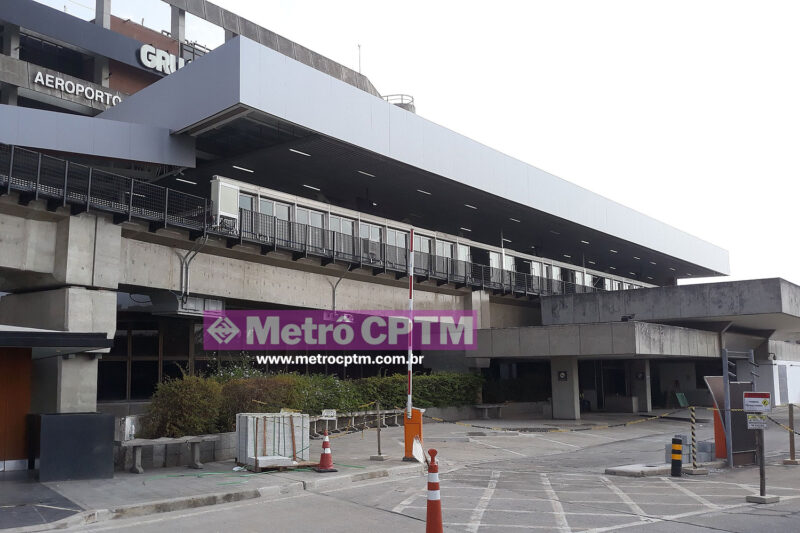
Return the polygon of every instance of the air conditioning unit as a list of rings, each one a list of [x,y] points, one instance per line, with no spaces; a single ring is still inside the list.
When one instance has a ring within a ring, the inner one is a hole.
[[[235,233],[238,227],[239,209],[239,200],[240,190],[238,186],[227,182],[220,179],[220,176],[214,176],[211,183],[212,214],[215,226],[220,230]]]

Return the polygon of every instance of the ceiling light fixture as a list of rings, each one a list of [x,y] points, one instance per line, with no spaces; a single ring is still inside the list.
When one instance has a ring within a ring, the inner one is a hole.
[[[417,193],[418,192],[425,195],[431,195],[431,193],[427,191],[419,189],[417,189]]]
[[[609,269],[614,270],[616,270],[616,267],[612,266],[610,266]]]
[[[634,272],[629,272],[630,275],[634,276],[638,275]]]
[[[235,165],[233,165],[233,168],[238,170],[250,173],[254,173],[254,170]]]
[[[358,170],[357,172],[363,175],[374,178],[376,177],[375,175],[361,170]]]
[[[652,265],[656,265],[657,263],[653,261],[650,261],[651,266]]]
[[[549,229],[550,233],[551,233],[555,235],[560,235],[560,232],[556,231],[551,229],[550,231]]]
[[[635,256],[633,256],[633,259],[635,260],[639,260],[642,258]]]
[[[460,227],[460,229],[464,231],[471,232],[471,229],[463,227]]]
[[[588,263],[594,265],[597,263],[594,261],[589,260]]]
[[[197,185],[197,182],[196,182],[181,178],[175,178],[176,180],[177,181],[185,183],[192,185]]]
[[[306,188],[311,189],[317,191],[321,191],[321,189],[310,185],[305,184],[301,185]]]
[[[672,267],[669,267],[669,270],[674,271],[676,271],[676,269]]]
[[[522,222],[520,220],[512,217],[510,217],[509,220],[514,222],[518,223]]]
[[[585,240],[581,240],[580,242],[584,244],[588,244],[586,245],[590,244],[590,242]]]
[[[289,151],[294,153],[308,157],[310,157],[310,154],[304,152],[291,148],[290,147]]]
[[[567,254],[563,254],[563,257],[568,258],[568,259],[572,257],[571,256]]]
[[[512,242],[511,240],[506,238],[502,238],[502,241],[510,243]]]
[[[477,207],[469,204],[464,204],[465,207],[476,210],[478,209]]]
[[[613,249],[608,250],[612,253],[616,253],[614,254],[618,253],[618,251]]]

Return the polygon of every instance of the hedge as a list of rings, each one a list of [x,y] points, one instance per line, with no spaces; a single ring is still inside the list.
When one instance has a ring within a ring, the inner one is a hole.
[[[224,380],[217,374],[209,378],[187,376],[160,384],[149,406],[146,432],[148,436],[174,436],[235,430],[235,413],[248,412],[278,412],[284,407],[311,414],[318,414],[324,409],[343,411],[374,409],[373,402],[380,401],[382,408],[389,409],[406,406],[406,374],[351,380],[342,380],[329,375],[274,374]],[[474,404],[484,382],[480,376],[469,374],[439,373],[414,377],[414,405],[420,407],[442,407]]]

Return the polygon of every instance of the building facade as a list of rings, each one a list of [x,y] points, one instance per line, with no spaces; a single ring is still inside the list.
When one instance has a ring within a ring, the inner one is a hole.
[[[0,359],[28,369],[30,404],[17,402],[16,412],[108,411],[121,416],[139,412],[160,381],[184,372],[201,372],[251,354],[203,351],[202,312],[221,309],[402,309],[406,307],[410,236],[413,227],[415,306],[420,309],[475,310],[478,316],[479,348],[473,352],[427,353],[422,371],[482,372],[487,378],[485,400],[548,402],[555,417],[579,418],[581,396],[591,409],[649,411],[653,405],[669,405],[678,390],[707,403],[701,376],[716,373],[722,344],[756,345],[763,361],[796,360],[792,335],[767,334],[791,330],[800,313],[788,304],[796,288],[782,281],[762,324],[740,323],[741,308],[695,316],[645,313],[684,294],[677,279],[729,274],[728,252],[417,116],[411,98],[383,97],[365,76],[206,1],[164,0],[171,8],[171,29],[160,33],[110,15],[110,0],[98,0],[96,20],[88,22],[30,0],[7,0],[0,8],[0,195],[0,313],[0,325],[106,336],[112,347],[92,345],[42,357],[9,349]],[[224,28],[227,42],[212,50],[185,39],[186,12]],[[784,402],[799,393],[790,363],[773,378]],[[269,370],[321,371],[355,377],[399,368],[286,368]],[[606,305],[610,311],[592,316],[560,313],[579,306]],[[667,336],[678,344],[654,343]]]

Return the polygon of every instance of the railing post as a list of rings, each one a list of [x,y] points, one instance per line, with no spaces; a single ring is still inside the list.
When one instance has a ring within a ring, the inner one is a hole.
[[[41,173],[42,160],[42,156],[41,151],[38,156],[35,192],[34,199],[38,200],[39,196],[40,181]]]
[[[274,249],[277,250],[278,236],[278,220],[277,216],[273,216],[273,241]]]
[[[165,188],[165,195],[164,216],[164,228],[167,228],[168,212],[169,192],[170,188]]]
[[[68,185],[69,165],[69,161],[65,161],[65,165],[63,185],[63,201],[62,206],[67,206],[67,201],[68,193],[67,195]]]
[[[134,181],[132,178],[130,181],[129,196],[128,211],[128,222],[132,221],[132,209],[134,193]]]
[[[9,167],[8,171],[7,180],[7,194],[11,194],[11,185],[13,168],[15,152],[15,146],[12,144],[11,149]]]
[[[88,213],[90,209],[91,188],[92,182],[93,171],[93,167],[90,167],[89,169],[87,189],[86,206],[86,212]]]
[[[204,197],[204,210],[203,231],[203,236],[205,236],[208,228],[208,211],[209,213],[208,199]]]

